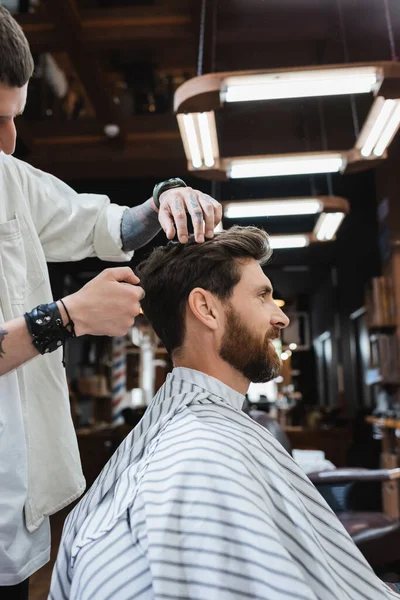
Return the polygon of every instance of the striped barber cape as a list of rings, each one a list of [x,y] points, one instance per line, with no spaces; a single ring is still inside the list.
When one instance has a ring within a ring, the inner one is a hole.
[[[67,518],[51,584],[50,599],[55,600],[144,600],[157,599],[223,600],[244,599],[283,600],[380,600],[400,597],[377,578],[334,514],[299,467],[269,432],[242,412],[243,396],[212,377],[190,369],[176,368],[156,395],[141,421],[120,446],[87,494]]]

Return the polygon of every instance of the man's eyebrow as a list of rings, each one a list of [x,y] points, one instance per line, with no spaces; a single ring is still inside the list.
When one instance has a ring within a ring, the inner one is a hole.
[[[269,285],[264,285],[258,288],[257,289],[257,293],[261,293],[263,292],[267,294],[273,294],[273,288]]]

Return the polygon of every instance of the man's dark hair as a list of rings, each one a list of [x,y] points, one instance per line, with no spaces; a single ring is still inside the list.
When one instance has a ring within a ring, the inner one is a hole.
[[[34,64],[28,42],[20,26],[11,15],[8,10],[0,5],[0,83],[13,88],[21,88],[27,83],[33,74]]]
[[[236,226],[215,235],[215,237],[200,244],[196,243],[192,235],[187,244],[172,241],[163,247],[156,248],[148,258],[139,265],[137,272],[146,294],[141,303],[144,312],[159,337],[168,351],[172,353],[181,347],[184,342],[186,305],[189,295],[194,288],[200,287],[214,294],[222,301],[230,300],[234,287],[240,282],[242,268],[241,261],[252,259],[258,261],[261,265],[266,263],[272,254],[266,232],[255,227],[244,227]]]

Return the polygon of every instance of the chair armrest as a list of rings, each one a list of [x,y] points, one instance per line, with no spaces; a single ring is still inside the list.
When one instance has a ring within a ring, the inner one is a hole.
[[[380,469],[374,470],[359,468],[340,468],[330,471],[313,472],[308,474],[309,479],[315,484],[329,484],[344,483],[368,481],[386,481],[400,479],[400,468],[392,469]]]

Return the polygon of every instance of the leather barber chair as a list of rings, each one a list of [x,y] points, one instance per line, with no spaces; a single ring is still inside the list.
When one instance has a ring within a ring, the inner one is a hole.
[[[344,468],[331,471],[311,473],[307,475],[331,507],[336,513],[341,522],[371,566],[376,570],[381,569],[400,560],[400,521],[398,515],[399,506],[400,468],[372,470],[359,468]],[[383,512],[358,510],[356,505],[352,498],[352,492],[355,486],[362,490],[362,485],[369,482],[380,482],[382,486],[383,498]]]
[[[400,469],[384,469],[374,470],[359,468],[340,468],[330,471],[323,471],[307,474],[310,479],[338,517],[347,531],[369,563],[376,570],[380,570],[400,560]],[[364,510],[357,506],[357,499],[354,493],[356,486],[362,494],[362,485],[373,482],[380,483],[382,487],[383,499],[383,511]],[[289,439],[277,421],[269,417],[267,413],[256,410],[251,410],[248,415],[271,432],[274,436],[290,454],[292,449]]]

